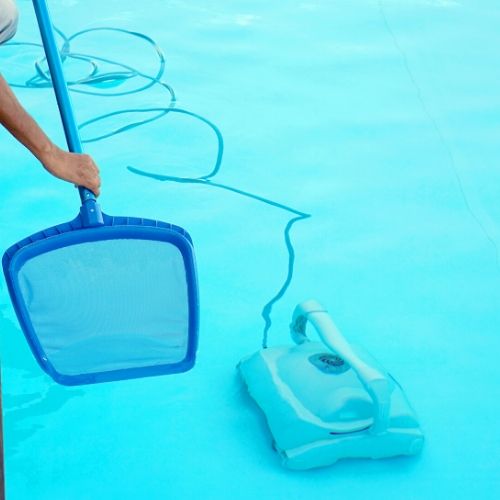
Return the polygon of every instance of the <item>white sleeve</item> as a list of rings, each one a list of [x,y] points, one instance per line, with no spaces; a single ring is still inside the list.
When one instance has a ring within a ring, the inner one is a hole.
[[[13,0],[0,0],[0,44],[5,42],[12,38],[16,32],[17,28],[18,20],[19,15],[18,10]]]

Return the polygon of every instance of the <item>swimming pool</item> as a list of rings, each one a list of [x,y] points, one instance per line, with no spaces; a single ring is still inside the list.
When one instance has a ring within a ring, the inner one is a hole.
[[[497,498],[500,493],[500,432],[495,424],[499,410],[500,294],[499,286],[499,181],[496,119],[500,102],[497,86],[500,9],[492,2],[456,2],[451,0],[367,1],[228,2],[149,1],[147,9],[135,2],[54,0],[49,3],[57,25],[67,36],[84,29],[109,26],[147,34],[166,52],[166,80],[176,92],[178,106],[210,120],[224,135],[224,155],[213,184],[167,182],[161,176],[199,177],[213,171],[220,145],[212,128],[193,116],[173,114],[86,145],[101,167],[103,182],[102,206],[111,213],[132,213],[177,223],[189,229],[197,248],[202,308],[198,362],[194,370],[182,375],[74,388],[55,385],[35,363],[15,319],[3,282],[0,292],[7,491],[8,499],[173,498],[303,499],[327,495],[346,498]],[[401,382],[421,419],[427,441],[419,458],[342,462],[332,468],[302,473],[284,471],[272,449],[265,424],[235,373],[239,358],[259,348],[266,323],[261,311],[270,312],[269,344],[287,343],[289,317],[296,303],[310,296],[324,302],[345,334],[373,352]],[[39,229],[68,219],[79,209],[76,190],[48,176],[4,131],[0,131],[2,163],[2,248]],[[76,114],[82,124],[105,113],[169,105],[169,92],[157,86],[121,97],[108,94],[140,88],[140,77],[95,87],[104,97],[73,93]],[[92,32],[73,41],[73,50],[111,59],[152,75],[159,66],[155,51],[143,39],[116,32]],[[16,92],[33,115],[62,145],[62,133],[51,90],[19,88]],[[10,82],[22,84],[34,76],[33,61],[41,54],[38,48],[12,46],[0,48],[0,70]],[[126,112],[84,126],[82,137],[88,141],[152,116]],[[39,39],[30,2],[19,1],[22,17],[16,41],[35,42]],[[83,61],[68,64],[68,77],[76,79],[88,74],[88,64]],[[290,247],[296,256],[289,275]]]

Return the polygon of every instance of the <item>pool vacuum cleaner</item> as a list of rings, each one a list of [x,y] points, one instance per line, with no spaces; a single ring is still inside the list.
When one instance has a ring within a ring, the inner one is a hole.
[[[291,469],[307,469],[330,465],[342,458],[383,458],[401,455],[415,455],[421,450],[424,438],[415,414],[402,389],[392,376],[366,352],[349,344],[336,327],[325,309],[316,301],[310,300],[296,306],[291,325],[291,335],[295,345],[263,349],[239,362],[238,368],[251,396],[264,412],[274,440],[274,447],[281,457],[283,465]],[[322,342],[312,342],[306,335],[306,325],[308,321],[314,326]]]

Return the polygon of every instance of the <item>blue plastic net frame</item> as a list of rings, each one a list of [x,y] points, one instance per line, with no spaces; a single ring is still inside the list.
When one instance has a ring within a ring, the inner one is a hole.
[[[104,225],[97,227],[83,227],[80,214],[71,221],[53,226],[29,236],[8,248],[4,254],[2,264],[5,278],[14,309],[24,334],[35,358],[42,369],[58,383],[70,386],[114,381],[185,372],[191,369],[195,363],[198,340],[199,316],[199,299],[195,257],[191,236],[182,227],[156,220],[131,217],[110,216],[102,213]],[[117,239],[130,239],[168,243],[176,247],[182,256],[187,284],[188,316],[187,349],[184,358],[178,362],[97,372],[68,375],[57,370],[47,355],[37,335],[21,292],[18,275],[24,264],[35,257],[62,248],[83,243],[97,242]]]

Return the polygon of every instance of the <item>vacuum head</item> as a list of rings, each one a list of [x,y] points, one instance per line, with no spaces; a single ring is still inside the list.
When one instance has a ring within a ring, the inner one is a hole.
[[[274,447],[281,457],[283,465],[291,469],[306,469],[330,465],[342,458],[379,458],[417,454],[423,446],[423,435],[414,412],[400,386],[384,368],[366,352],[347,343],[321,305],[313,300],[300,304],[295,310],[290,332],[296,345],[263,349],[240,361],[238,368],[251,396],[264,412],[274,440]],[[305,330],[308,320],[314,325],[323,342],[312,342],[306,337]]]

